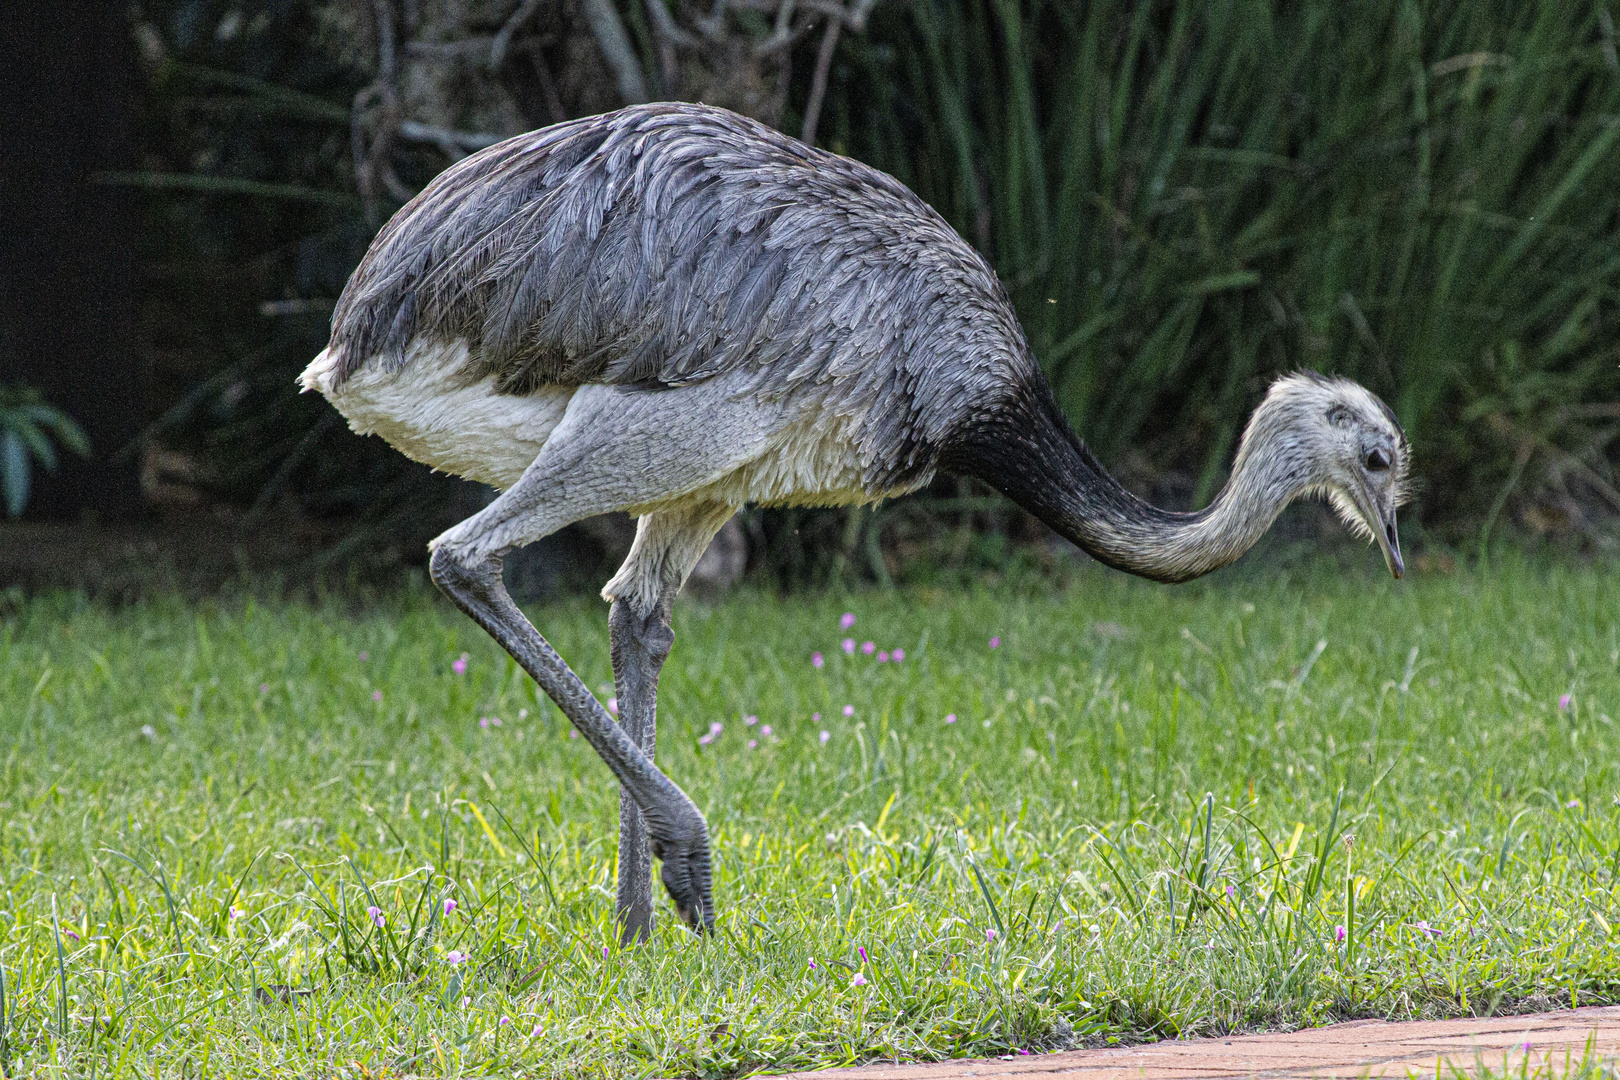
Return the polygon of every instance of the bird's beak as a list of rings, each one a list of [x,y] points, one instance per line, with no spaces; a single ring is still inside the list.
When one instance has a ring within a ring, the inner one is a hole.
[[[1381,505],[1383,500],[1369,497],[1365,503],[1374,510],[1366,516],[1386,562],[1387,566],[1394,578],[1401,579],[1404,573],[1404,565],[1399,546],[1396,523],[1396,511],[1393,499],[1388,500],[1388,505]]]

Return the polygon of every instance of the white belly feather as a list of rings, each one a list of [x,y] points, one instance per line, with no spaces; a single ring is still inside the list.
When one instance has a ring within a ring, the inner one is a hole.
[[[465,341],[443,346],[417,341],[408,349],[404,366],[390,372],[374,361],[361,365],[340,387],[332,388],[335,359],[323,350],[298,379],[303,388],[321,391],[359,434],[376,434],[409,457],[440,470],[485,483],[503,490],[513,485],[537,455],[564,414],[575,388],[548,388],[523,396],[497,393],[493,374],[469,386],[460,374],[469,357]]]

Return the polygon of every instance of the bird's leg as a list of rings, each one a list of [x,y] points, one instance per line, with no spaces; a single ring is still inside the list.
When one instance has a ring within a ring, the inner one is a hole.
[[[460,609],[491,634],[536,681],[611,768],[644,816],[652,853],[662,861],[661,877],[682,919],[701,931],[712,929],[714,914],[709,846],[705,819],[684,792],[658,769],[627,732],[614,722],[580,679],[542,637],[512,601],[501,580],[500,555],[460,558],[448,543],[442,543],[433,553],[429,570],[434,581]]]
[[[664,596],[643,616],[632,602],[615,598],[609,613],[610,645],[620,724],[650,760],[654,760],[656,741],[656,700],[659,672],[673,645],[670,597]],[[617,910],[622,945],[649,939],[653,922],[649,846],[642,814],[629,788],[621,788]]]

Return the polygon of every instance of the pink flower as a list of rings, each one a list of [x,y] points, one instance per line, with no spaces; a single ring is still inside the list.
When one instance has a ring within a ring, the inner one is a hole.
[[[989,640],[989,649],[998,649],[1001,643],[1001,640],[999,636],[992,636]]]
[[[375,926],[382,928],[385,924],[385,917],[380,908],[375,905],[369,905],[366,910],[368,916]]]
[[[854,655],[856,644],[853,638],[846,638],[842,641],[841,646],[844,652],[849,655]]]
[[[228,909],[228,916],[229,920],[234,921],[245,916],[247,914],[245,910],[233,905]]]
[[[466,954],[457,950],[453,950],[445,955],[445,963],[455,966],[465,962],[468,958]]]
[[[1226,895],[1229,901],[1235,901],[1236,891],[1234,886],[1228,883],[1225,888]]]
[[[749,715],[744,718],[745,725],[751,727],[756,725],[759,719],[757,715]]]
[[[444,916],[448,916],[457,909],[458,905],[457,901],[452,898],[446,898],[443,902],[442,908]]]
[[[812,653],[811,662],[814,668],[819,669],[823,667],[825,662],[823,654],[819,651]]]
[[[605,944],[602,947],[603,956],[604,960],[609,959],[609,946]]]
[[[608,699],[606,707],[608,712],[613,715],[618,715],[618,701],[616,697],[612,697]]]
[[[865,655],[869,655],[873,654],[876,648],[874,641],[866,641],[861,644],[861,652]]]
[[[996,930],[993,928],[987,928],[985,932],[987,943],[993,943],[996,939],[998,935]]]
[[[812,714],[812,721],[818,723],[820,722],[821,718],[821,714],[818,712]]]
[[[383,699],[383,692],[380,690],[374,690],[371,696],[374,702],[381,702]]]
[[[1436,938],[1442,937],[1442,932],[1437,928],[1433,927],[1424,920],[1420,920],[1412,925],[1414,929],[1423,934]]]
[[[490,717],[481,717],[479,720],[479,725],[481,729],[487,729],[490,725]]]
[[[840,619],[840,627],[846,630],[853,627],[856,622],[856,616],[851,612],[845,612]]]
[[[75,941],[80,941],[80,935],[75,931],[70,928],[63,928],[62,933]]]
[[[500,1017],[498,1022],[500,1026],[505,1026],[510,1024],[510,1018],[504,1015]]]
[[[851,704],[846,704],[842,710],[842,714],[847,718],[853,717],[855,712],[854,706]]]
[[[879,651],[876,655],[876,661],[879,663],[887,663],[889,660],[889,655],[887,651]]]
[[[758,745],[757,739],[749,739],[747,744],[747,748],[751,750],[756,749]]]
[[[530,1034],[530,1038],[535,1038],[540,1036],[542,1032],[542,1026],[537,1023],[534,1027]]]
[[[821,745],[826,745],[829,741],[831,737],[830,731],[824,729],[820,731],[818,739]]]
[[[1558,707],[1560,711],[1569,711],[1572,705],[1572,694],[1566,693],[1559,697],[1558,702]]]
[[[865,964],[869,962],[867,954],[864,946],[858,946],[858,952],[862,960],[863,964]]]
[[[1342,925],[1336,924],[1333,929],[1333,938],[1336,943],[1344,943],[1348,937],[1346,927]]]
[[[818,966],[813,958],[808,959],[808,967],[813,970],[818,969]]]
[[[580,737],[577,729],[570,728],[569,735],[569,739],[576,739]]]
[[[868,981],[862,973],[857,972],[853,975],[851,983],[852,987],[858,987],[866,985]]]
[[[362,649],[357,655],[358,660],[361,662],[367,662],[369,659],[369,653]]]
[[[906,655],[904,649],[900,648],[896,648],[891,651],[890,656],[893,662],[899,663],[904,661]]]
[[[762,725],[760,732],[761,736],[768,738],[772,736],[773,732],[771,725]]]
[[[456,674],[460,675],[466,672],[468,665],[468,659],[465,654],[452,662],[452,669]]]
[[[1520,1048],[1527,1053],[1531,1051],[1532,1047],[1532,1041],[1526,1040],[1520,1044]]]
[[[948,725],[957,723],[957,716],[953,713],[948,713],[944,719],[944,723]]]
[[[461,1002],[463,1008],[470,1006],[471,1002],[470,996],[464,996]]]

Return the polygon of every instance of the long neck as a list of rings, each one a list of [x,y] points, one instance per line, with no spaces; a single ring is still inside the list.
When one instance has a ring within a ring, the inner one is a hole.
[[[1003,415],[973,427],[942,460],[944,467],[984,479],[1101,562],[1124,571],[1164,582],[1187,581],[1235,561],[1261,537],[1288,502],[1307,487],[1305,464],[1292,451],[1293,444],[1259,416],[1246,432],[1229,482],[1206,509],[1191,513],[1166,512],[1135,497],[1107,472],[1068,426],[1043,378]]]

